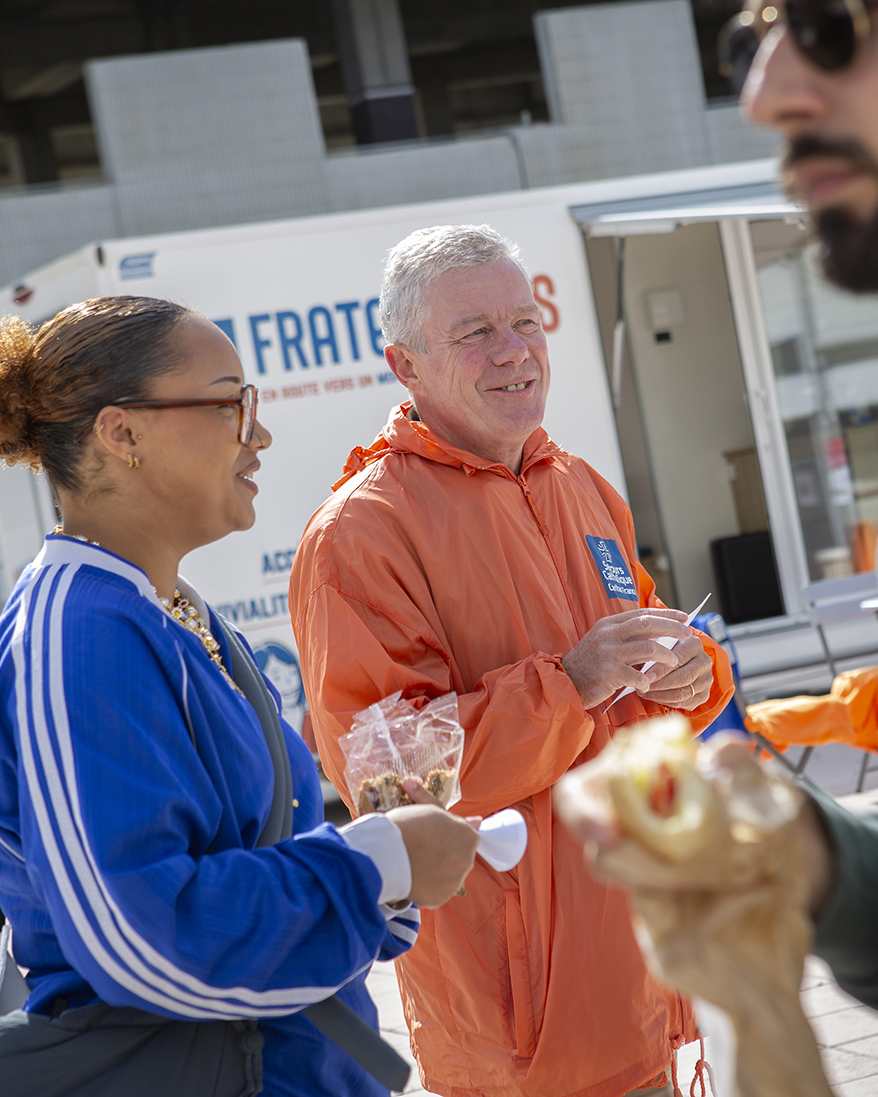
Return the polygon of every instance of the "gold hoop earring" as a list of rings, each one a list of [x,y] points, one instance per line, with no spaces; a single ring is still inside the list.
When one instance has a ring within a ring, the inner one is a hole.
[[[135,469],[139,468],[140,463],[139,459],[136,455],[128,454],[126,460],[127,458],[128,467],[131,469]]]
[[[99,427],[96,423],[92,429],[94,434],[100,434],[104,428],[104,421],[101,419]]]

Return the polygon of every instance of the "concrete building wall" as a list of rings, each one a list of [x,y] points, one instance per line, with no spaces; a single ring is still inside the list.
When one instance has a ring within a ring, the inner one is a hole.
[[[129,234],[186,229],[317,213],[326,210],[326,159],[309,59],[303,40],[291,40],[252,45],[153,54],[89,63],[86,76],[105,174],[116,190],[122,232]]]
[[[586,127],[588,146],[602,152],[602,167],[616,175],[696,166],[708,162],[703,116],[704,100],[693,21],[687,0],[642,1],[633,3],[599,5],[536,15],[535,26],[551,120]]]
[[[551,121],[577,127],[558,134],[559,143],[581,147],[595,178],[676,169],[772,155],[775,140],[745,123],[735,105],[708,109],[704,95],[695,29],[688,0],[641,1],[600,5],[537,14],[535,28]]]
[[[694,29],[687,0],[640,0],[539,13],[535,26],[552,121],[459,140],[416,142],[326,154],[306,46],[299,40],[134,56],[89,63],[86,78],[104,171],[104,182],[93,186],[0,193],[0,285],[77,247],[100,238],[199,228],[504,191],[758,158],[774,152],[775,140],[745,125],[734,108],[706,108]]]
[[[554,123],[547,125],[534,125],[515,128],[511,133],[521,152],[528,187],[537,187],[610,177],[614,174],[611,170],[612,162],[605,148],[592,144],[593,132],[586,126],[575,124]]]
[[[114,207],[115,189],[108,185],[63,189],[48,187],[18,191],[0,199],[0,284],[6,284],[78,248],[89,241],[118,236],[121,228]]]
[[[383,149],[365,153],[359,152],[334,154],[326,162],[331,210],[340,211],[499,192],[522,188],[525,184],[514,143],[507,134],[487,138],[455,142],[440,142]]]
[[[708,108],[705,113],[707,144],[710,162],[717,164],[752,159],[758,159],[775,156],[781,140],[773,132],[753,127],[743,118],[737,105]]]

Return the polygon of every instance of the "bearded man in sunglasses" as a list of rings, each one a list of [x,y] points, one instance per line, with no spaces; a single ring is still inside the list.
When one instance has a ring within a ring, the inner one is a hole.
[[[878,6],[871,0],[789,0],[764,34],[766,9],[751,11],[753,26],[762,39],[743,87],[742,103],[753,122],[775,129],[788,138],[781,173],[789,195],[809,208],[820,243],[824,275],[837,285],[859,293],[878,292]],[[811,874],[810,903],[816,926],[815,951],[827,960],[843,989],[878,1009],[878,944],[872,931],[878,910],[878,815],[854,818],[828,799],[808,800],[800,820],[805,860]],[[732,750],[731,765],[752,765]]]
[[[786,6],[763,6],[765,0],[737,15],[720,39],[725,74],[737,84],[752,121],[777,130],[788,139],[781,171],[789,194],[809,208],[821,244],[824,274],[839,286],[859,293],[878,292],[878,5],[857,0],[788,0]],[[816,790],[805,799],[798,818],[799,860],[806,879],[807,901],[814,928],[812,951],[828,962],[841,988],[864,1003],[878,1010],[878,813],[854,816]],[[636,888],[645,888],[643,864],[627,870],[612,858],[622,838],[617,822],[609,817],[599,791],[599,775],[581,772],[581,793],[564,813],[565,821],[575,836],[588,843],[590,854],[605,878]],[[761,772],[744,741],[715,738],[711,767],[717,787],[759,787]],[[687,892],[684,867],[676,873],[665,864],[649,887]]]
[[[745,77],[742,103],[755,123],[780,131],[788,140],[781,173],[788,193],[810,209],[822,247],[822,266],[828,280],[858,293],[878,291],[878,4],[861,0],[789,0],[785,7],[755,3],[736,17],[727,36],[726,70],[732,79]]]

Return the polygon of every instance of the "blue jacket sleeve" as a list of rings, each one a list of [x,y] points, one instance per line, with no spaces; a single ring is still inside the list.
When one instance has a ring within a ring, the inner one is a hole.
[[[281,717],[281,725],[284,731],[292,772],[297,788],[296,810],[293,815],[294,832],[312,829],[323,821],[323,801],[315,764],[309,749],[299,735]],[[409,950],[416,942],[420,924],[420,913],[414,905],[388,920],[386,934],[377,957],[379,961],[389,961]],[[282,708],[280,695],[267,677],[262,675],[280,713]],[[239,633],[243,642],[253,655],[245,637]],[[221,642],[223,653],[227,647]]]
[[[387,932],[377,959],[381,961],[393,960],[410,949],[416,942],[420,924],[420,914],[417,908],[413,906],[403,913],[389,920],[387,924]]]
[[[349,847],[327,824],[263,850],[253,848],[270,803],[272,782],[265,780],[269,754],[251,707],[228,686],[204,658],[197,641],[156,610],[150,629],[140,624],[144,601],[137,596],[137,615],[119,604],[96,617],[94,612],[52,590],[44,622],[35,622],[17,653],[15,701],[20,754],[22,838],[29,876],[45,905],[66,958],[106,1002],[188,1019],[281,1016],[326,997],[370,964],[391,934],[377,902],[381,881],[372,860]]]

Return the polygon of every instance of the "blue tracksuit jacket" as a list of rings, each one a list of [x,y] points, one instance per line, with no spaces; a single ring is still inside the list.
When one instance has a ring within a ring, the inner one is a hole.
[[[388,923],[378,905],[381,878],[373,862],[322,821],[322,801],[314,763],[303,741],[284,724],[296,798],[293,837],[270,848],[254,848],[271,806],[274,774],[261,726],[250,704],[225,681],[197,638],[169,617],[142,570],[97,546],[50,535],[41,553],[22,575],[0,618],[0,905],[13,925],[17,960],[30,969],[28,1009],[49,1013],[57,996],[78,1007],[99,1000],[183,1019],[258,1018],[265,1037],[265,1095],[378,1095],[386,1092],[296,1011],[335,992],[375,1026],[377,1015],[363,984],[370,963],[403,953],[415,940],[418,912],[411,910]],[[210,621],[226,667],[231,663],[217,620]]]

